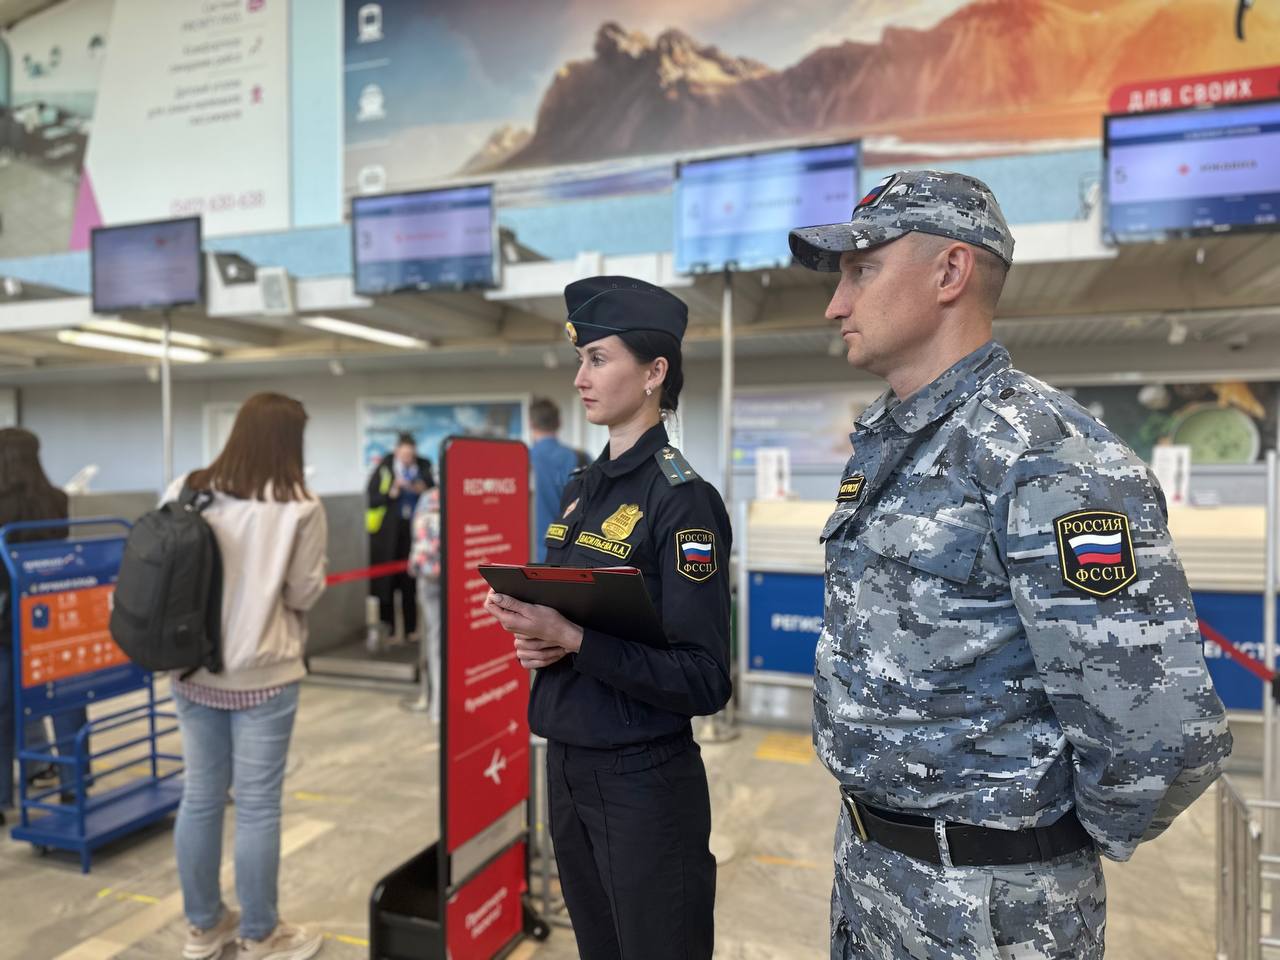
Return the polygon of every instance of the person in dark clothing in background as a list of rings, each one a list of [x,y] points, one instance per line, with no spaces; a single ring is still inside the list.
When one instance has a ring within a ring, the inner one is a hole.
[[[431,462],[418,456],[416,442],[412,434],[400,433],[393,453],[384,457],[372,473],[367,486],[367,528],[370,539],[370,563],[374,565],[408,559],[412,543],[411,522],[419,497],[435,485]],[[405,635],[413,635],[417,626],[416,596],[413,579],[406,573],[371,580],[370,593],[379,599],[380,621],[394,634],[395,626],[395,593],[399,592]]]
[[[573,470],[587,465],[589,461],[584,453],[561,443],[557,437],[561,424],[559,408],[551,399],[537,398],[529,406],[530,434],[530,455],[534,484],[535,530],[538,541],[536,549],[536,562],[546,562],[547,546],[542,537],[547,527],[559,517],[561,496]]]
[[[0,526],[22,521],[63,520],[69,517],[68,496],[50,483],[40,463],[38,438],[28,431],[17,428],[0,429]],[[7,568],[0,563],[0,826],[5,822],[3,810],[12,807],[14,796],[14,760],[17,734],[12,701],[14,687],[12,642],[13,636],[11,585]],[[85,710],[78,709],[54,716],[54,734],[59,752],[69,749],[80,729],[88,722]],[[48,529],[16,533],[9,539],[16,542],[64,538],[68,528],[54,527]],[[23,733],[26,746],[41,748],[47,743],[42,721],[28,725]],[[62,771],[65,800],[71,773]]]

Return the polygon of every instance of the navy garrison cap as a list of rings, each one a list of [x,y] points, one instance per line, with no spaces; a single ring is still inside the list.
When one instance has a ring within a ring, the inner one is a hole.
[[[576,281],[566,286],[564,293],[568,315],[566,325],[566,334],[577,347],[619,333],[644,330],[666,333],[681,341],[687,325],[688,309],[684,302],[661,287],[633,278],[618,276],[600,276]]]

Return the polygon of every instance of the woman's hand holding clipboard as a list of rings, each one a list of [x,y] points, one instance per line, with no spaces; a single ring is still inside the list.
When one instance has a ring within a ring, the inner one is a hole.
[[[498,597],[519,600],[520,605],[510,605],[499,599],[491,606],[488,600],[485,604],[507,629],[520,636],[536,637],[573,653],[581,642],[581,629],[575,637],[560,637],[564,626],[536,610],[520,609],[523,604],[551,608],[570,626],[594,630],[623,639],[658,647],[667,646],[661,624],[639,571],[630,567],[591,568],[481,564],[478,569]],[[553,636],[511,628],[522,624],[532,630],[536,628],[558,635]]]

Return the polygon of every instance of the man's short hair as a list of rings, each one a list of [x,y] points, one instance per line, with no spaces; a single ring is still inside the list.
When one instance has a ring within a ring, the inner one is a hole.
[[[978,290],[994,315],[1011,266],[995,254],[980,247],[974,247]]]
[[[396,447],[407,445],[417,448],[416,440],[413,434],[408,432],[400,432],[397,437],[396,443]]]
[[[965,244],[973,252],[975,263],[971,281],[974,291],[994,314],[1010,269],[1009,264],[990,251],[974,244]],[[942,251],[958,241],[951,238],[920,232],[916,232],[908,235],[918,238],[917,242],[931,256]]]
[[[529,418],[532,429],[547,433],[555,433],[560,429],[561,423],[559,409],[555,402],[547,398],[537,398],[531,402],[529,409]]]

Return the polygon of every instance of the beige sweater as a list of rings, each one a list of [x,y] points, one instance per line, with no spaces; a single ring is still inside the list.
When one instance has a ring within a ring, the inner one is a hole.
[[[224,670],[219,675],[200,669],[187,681],[212,688],[242,690],[264,689],[297,681],[306,674],[303,660],[307,631],[306,614],[325,590],[327,521],[319,499],[285,502],[244,500],[217,493],[203,515],[214,533],[221,552],[223,571],[222,633]],[[177,499],[186,477],[175,481],[165,494],[164,503]]]

